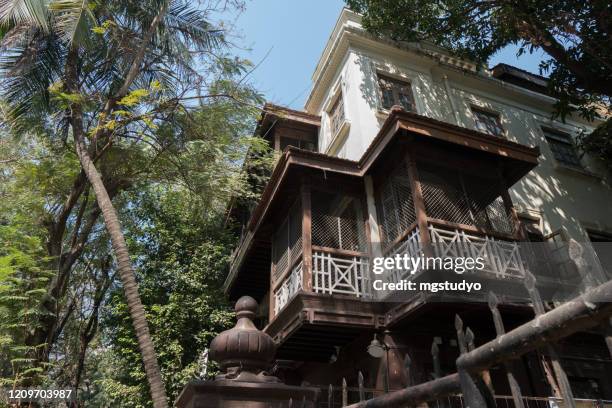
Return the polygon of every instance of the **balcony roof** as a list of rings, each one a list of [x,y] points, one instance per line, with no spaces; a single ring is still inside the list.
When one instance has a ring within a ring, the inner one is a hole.
[[[257,124],[256,134],[258,134],[265,138],[265,136],[270,128],[274,126],[279,121],[290,121],[294,123],[298,123],[305,126],[320,127],[321,117],[319,116],[310,114],[304,111],[291,109],[270,103],[266,103],[263,107],[261,116]]]
[[[320,171],[327,175],[334,174],[339,177],[360,178],[366,175],[376,163],[380,162],[391,149],[392,143],[399,140],[442,143],[448,146],[454,146],[468,153],[476,153],[498,159],[503,168],[506,178],[505,183],[509,188],[538,164],[539,148],[527,146],[477,131],[464,128],[409,112],[394,107],[374,139],[359,161],[354,161],[291,147],[286,148],[280,158],[248,223],[248,230],[256,236],[258,228],[269,215],[272,204],[286,198],[282,193],[282,186],[296,183],[295,170],[308,171]],[[241,266],[233,264],[224,286],[226,292],[231,287]],[[245,257],[241,257],[240,263],[244,262]]]

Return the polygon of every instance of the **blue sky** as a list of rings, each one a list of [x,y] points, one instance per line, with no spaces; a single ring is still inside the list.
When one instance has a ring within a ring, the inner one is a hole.
[[[247,0],[246,9],[234,21],[237,30],[241,37],[234,41],[245,49],[241,54],[255,63],[260,64],[250,76],[250,80],[265,96],[268,101],[298,109],[302,108],[310,89],[312,73],[344,3],[340,0]],[[537,73],[541,54],[525,55],[517,60],[515,48],[509,47],[500,52],[491,59],[490,66],[503,62]]]

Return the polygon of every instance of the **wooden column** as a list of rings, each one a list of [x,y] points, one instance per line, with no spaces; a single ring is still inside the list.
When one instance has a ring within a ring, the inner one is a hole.
[[[511,361],[505,361],[503,365],[505,369],[515,408],[525,408],[522,395],[519,384],[516,378]],[[488,305],[492,315],[496,332],[496,337],[500,337],[506,333],[502,317],[498,307],[499,301],[497,297],[493,292],[489,292]]]
[[[547,353],[551,363],[559,390],[564,401],[565,408],[576,408],[576,404],[567,375],[561,364],[561,360],[553,343],[549,343],[544,348]],[[537,317],[538,317],[546,313],[545,307],[538,289],[536,285],[536,279],[534,275],[529,272],[527,272],[524,283],[532,301],[533,308],[536,318],[532,323],[534,326],[538,324]],[[554,389],[556,385],[551,382],[550,386]]]
[[[268,302],[269,300],[269,321],[270,323],[273,319],[275,315],[275,306],[274,285],[275,281],[274,283],[273,277],[275,272],[275,265],[272,260],[271,266],[270,279],[269,297]]]
[[[371,176],[367,175],[364,178],[364,183],[366,195],[366,205],[365,209],[367,214],[366,221],[366,229],[368,240],[371,246],[371,257],[382,257],[381,237],[377,215],[373,182]]]
[[[409,153],[407,156],[408,176],[409,176],[415,210],[417,224],[419,228],[419,236],[423,250],[425,256],[431,256],[431,241],[428,226],[426,208],[417,167],[413,155]]]
[[[312,273],[312,243],[311,236],[312,220],[311,189],[310,180],[303,178],[300,193],[301,197],[302,217],[302,280],[303,278],[302,289],[303,290],[311,293],[313,280]]]
[[[518,240],[523,241],[527,241],[527,236],[525,231],[522,227],[522,224],[519,217],[515,207],[513,205],[505,180],[501,166],[498,169],[499,180],[500,179],[501,195],[506,211],[510,217],[514,225],[514,229],[513,234]]]

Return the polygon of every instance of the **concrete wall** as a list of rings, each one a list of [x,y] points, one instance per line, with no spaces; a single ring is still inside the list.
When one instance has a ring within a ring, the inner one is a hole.
[[[593,129],[593,125],[578,118],[569,118],[566,123],[551,120],[553,99],[496,80],[486,72],[479,74],[466,72],[439,62],[417,51],[403,50],[381,42],[376,42],[364,34],[362,38],[354,34],[355,23],[348,14],[341,17],[324,55],[331,60],[336,59],[336,65],[328,64],[327,71],[317,67],[315,78],[326,78],[315,82],[315,91],[321,92],[322,98],[310,98],[306,109],[323,116],[319,141],[319,151],[349,159],[358,160],[376,135],[386,116],[380,107],[376,71],[411,82],[416,105],[417,113],[468,128],[476,128],[470,106],[484,107],[499,113],[508,139],[531,146],[538,145],[541,149],[540,165],[511,189],[511,196],[518,209],[541,218],[544,234],[563,228],[568,236],[580,241],[586,241],[585,228],[612,232],[612,192],[609,177],[600,165],[588,157],[583,157],[586,173],[562,167],[556,162],[541,130],[542,125],[557,128],[573,135]],[[344,100],[348,125],[337,135],[331,135],[327,111],[340,91]],[[342,36],[345,28],[352,32],[351,36]],[[319,66],[325,66],[323,59]],[[344,17],[344,28],[341,23]]]

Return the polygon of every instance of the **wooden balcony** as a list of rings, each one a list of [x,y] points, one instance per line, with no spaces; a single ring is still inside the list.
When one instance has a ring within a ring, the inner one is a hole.
[[[299,357],[308,352],[311,338],[321,338],[313,353],[320,359],[330,355],[333,348],[362,334],[382,328],[390,322],[386,314],[396,304],[386,305],[373,297],[370,261],[375,257],[400,253],[417,254],[428,249],[433,254],[456,256],[465,248],[486,258],[487,266],[480,274],[491,280],[520,283],[523,274],[521,254],[516,245],[519,235],[519,223],[507,191],[510,186],[537,164],[537,149],[531,148],[406,113],[393,111],[362,158],[357,162],[291,148],[283,154],[247,227],[251,238],[248,250],[239,251],[227,279],[226,290],[230,295],[253,294],[259,299],[269,299],[260,312],[267,323],[265,330],[279,342],[281,355]]]
[[[371,296],[371,284],[369,280],[369,259],[366,253],[313,246],[312,251],[312,292],[329,295],[344,295],[359,299],[368,300]],[[274,291],[274,313],[278,314],[296,294],[303,290],[303,263],[300,258],[298,262],[277,286]]]

